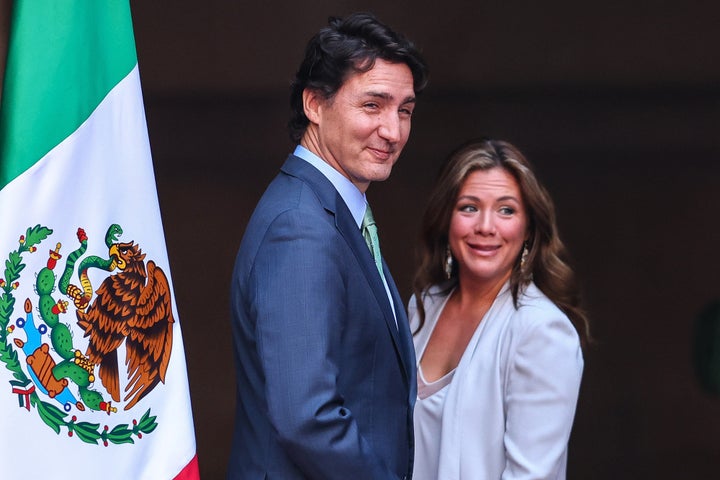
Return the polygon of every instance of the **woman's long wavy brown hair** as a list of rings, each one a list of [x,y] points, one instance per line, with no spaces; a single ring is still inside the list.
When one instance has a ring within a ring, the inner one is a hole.
[[[482,139],[466,143],[453,152],[448,158],[441,171],[429,198],[423,219],[419,252],[420,262],[413,284],[420,321],[419,330],[424,323],[425,315],[422,299],[432,285],[440,285],[446,294],[459,282],[456,263],[449,280],[444,270],[450,222],[461,186],[472,171],[501,168],[511,174],[518,183],[528,218],[528,252],[524,267],[520,268],[520,254],[512,270],[509,282],[516,307],[520,290],[533,281],[540,290],[566,314],[575,327],[584,347],[590,341],[589,324],[587,317],[580,307],[580,298],[573,271],[566,261],[567,252],[558,234],[554,205],[547,191],[539,182],[526,158],[516,147],[505,141],[489,139]]]

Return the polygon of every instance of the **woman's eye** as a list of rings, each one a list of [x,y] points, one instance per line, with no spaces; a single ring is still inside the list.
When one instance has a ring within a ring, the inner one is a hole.
[[[515,209],[511,207],[501,207],[499,211],[502,215],[511,215],[515,213]]]

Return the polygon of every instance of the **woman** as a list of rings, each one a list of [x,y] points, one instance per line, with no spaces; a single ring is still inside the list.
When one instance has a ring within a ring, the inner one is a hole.
[[[572,271],[562,259],[565,250],[558,236],[552,202],[522,154],[510,143],[483,139],[464,146],[451,155],[436,184],[424,216],[421,249],[421,263],[414,282],[414,294],[408,306],[418,362],[418,397],[414,413],[416,444],[414,480],[483,479],[565,479],[567,450],[583,367],[581,344],[588,340],[588,323],[579,306]]]

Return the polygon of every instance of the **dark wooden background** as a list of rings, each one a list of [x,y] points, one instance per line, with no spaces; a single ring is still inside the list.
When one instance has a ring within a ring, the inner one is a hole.
[[[414,266],[413,248],[426,196],[441,159],[458,143],[481,134],[511,140],[534,162],[556,201],[561,232],[572,253],[598,344],[586,352],[586,367],[570,449],[569,479],[647,479],[714,478],[720,462],[720,399],[701,390],[692,367],[693,335],[697,313],[720,296],[718,247],[720,243],[720,60],[720,3],[708,1],[542,2],[520,1],[388,1],[246,2],[177,0],[173,2],[132,1],[139,61],[165,231],[186,349],[202,478],[223,479],[233,424],[234,382],[228,309],[228,285],[235,252],[255,203],[291,148],[285,129],[288,86],[307,40],[330,16],[368,9],[415,41],[424,51],[432,71],[430,86],[420,99],[409,143],[389,181],[371,186],[368,193],[380,226],[383,251],[407,300]],[[0,66],[4,57],[11,0],[0,0]]]

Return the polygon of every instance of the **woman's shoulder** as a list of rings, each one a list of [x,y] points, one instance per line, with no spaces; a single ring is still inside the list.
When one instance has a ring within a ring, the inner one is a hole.
[[[519,295],[517,305],[516,318],[515,322],[517,327],[531,329],[546,326],[551,326],[576,336],[576,331],[567,315],[532,282],[523,289]]]
[[[529,309],[538,309],[555,313],[559,312],[562,314],[561,310],[532,282],[531,282],[523,288],[521,288],[518,297],[518,310]]]
[[[518,306],[508,331],[513,350],[518,358],[530,359],[538,365],[548,362],[557,370],[561,369],[572,374],[578,381],[583,369],[583,358],[579,335],[567,315],[531,282],[518,299]]]

